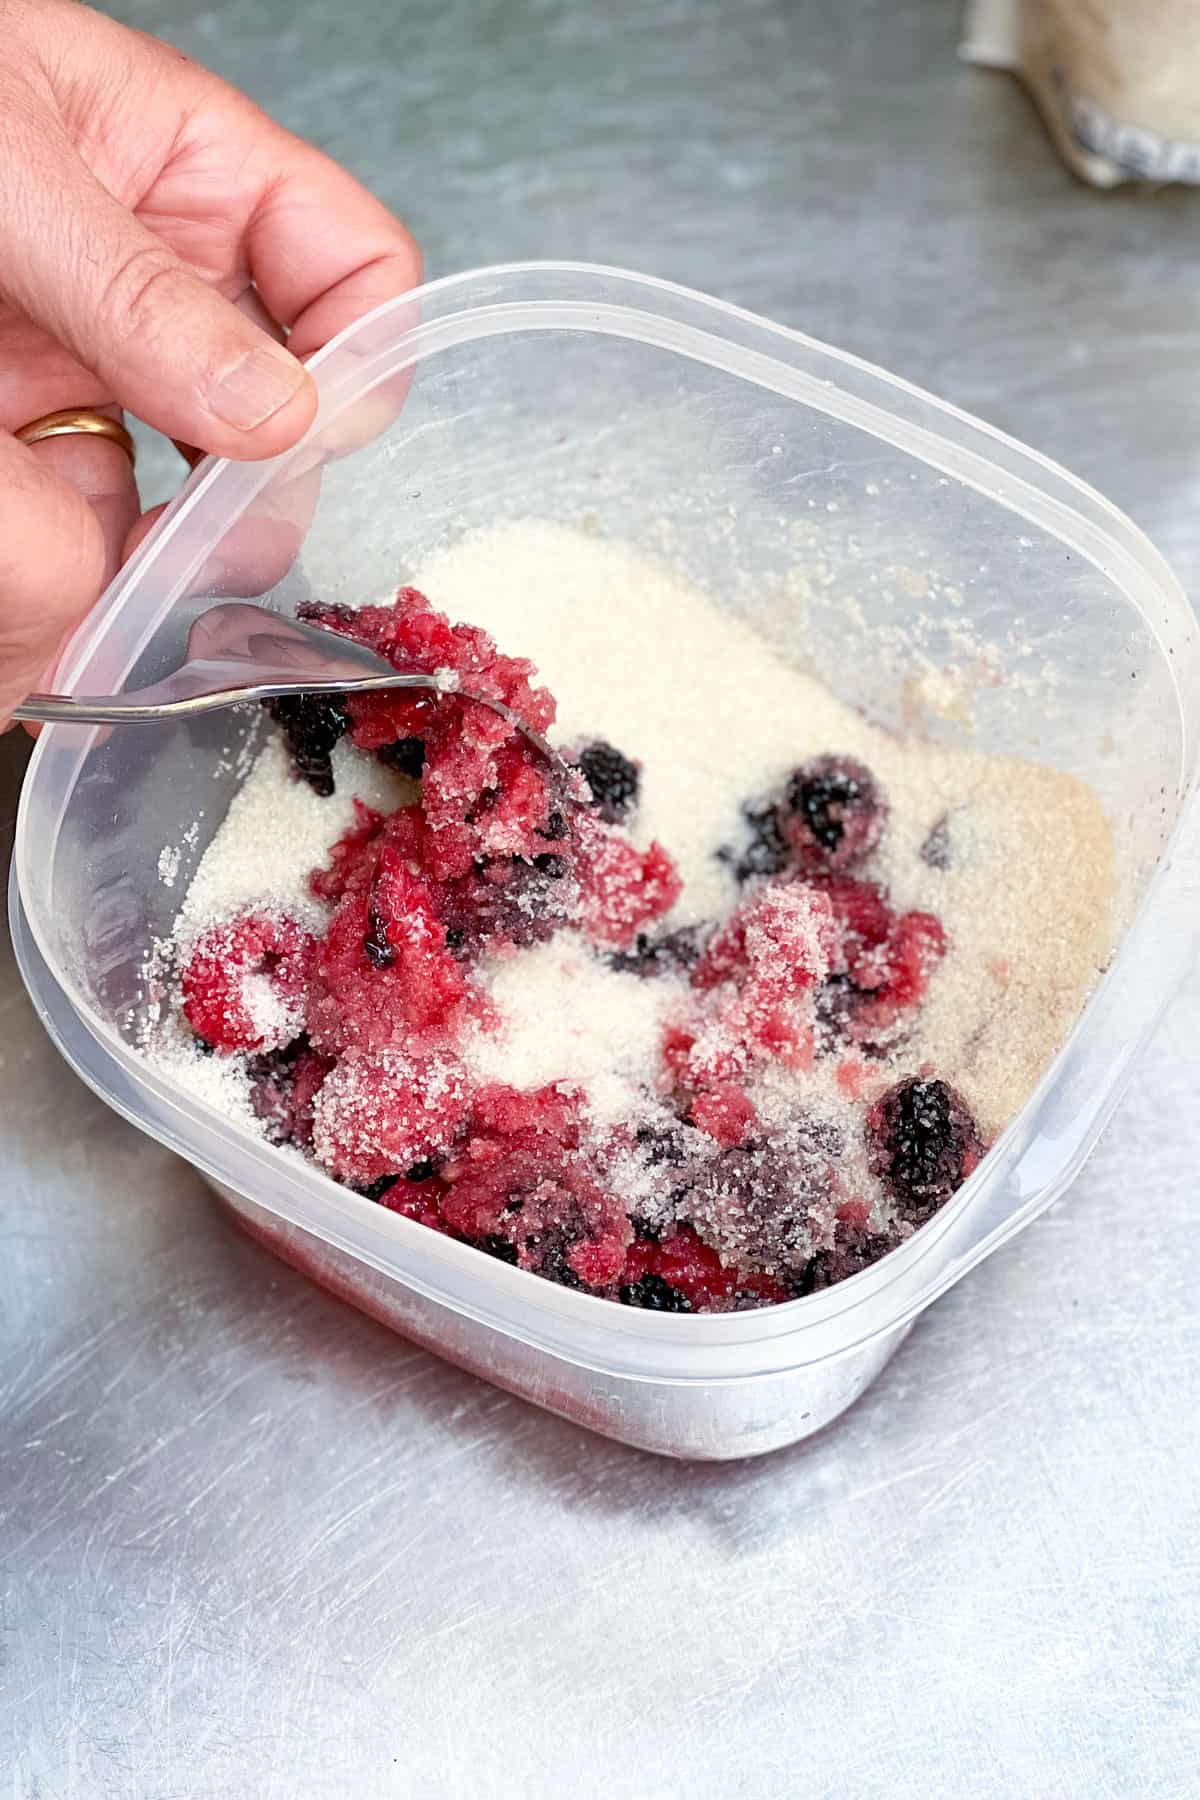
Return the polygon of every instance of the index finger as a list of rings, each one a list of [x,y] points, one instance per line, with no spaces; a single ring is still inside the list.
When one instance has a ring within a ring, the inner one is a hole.
[[[289,348],[296,357],[305,358],[362,315],[418,285],[422,276],[421,254],[413,238],[401,222],[345,170],[312,146],[276,127],[272,171],[247,223],[243,248],[256,286],[270,314],[290,329]]]

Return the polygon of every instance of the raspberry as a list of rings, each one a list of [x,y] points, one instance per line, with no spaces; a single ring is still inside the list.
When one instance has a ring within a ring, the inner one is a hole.
[[[396,847],[385,842],[378,852],[369,885],[360,878],[347,887],[314,958],[307,1005],[307,1027],[314,1044],[328,1051],[397,1049],[444,1040],[461,1020],[468,997],[467,981],[446,944],[445,931],[435,911],[436,897],[430,885],[409,870]]]
[[[182,976],[183,1011],[196,1034],[214,1049],[227,1053],[278,1049],[295,1038],[303,1021],[303,992],[314,949],[314,939],[292,918],[249,911],[205,931],[196,942]]]
[[[295,771],[320,797],[328,797],[334,790],[331,754],[333,747],[348,728],[350,721],[344,696],[300,694],[275,697],[264,702],[272,717],[283,729]]]
[[[837,937],[829,899],[814,886],[799,881],[761,885],[710,941],[692,976],[693,986],[713,997],[704,1008],[685,1072],[681,1067],[674,1044],[667,1047],[668,1060],[685,1084],[709,1086],[732,1075],[764,1055],[781,1059],[795,1067],[808,1067],[813,1055],[812,1013],[807,994],[827,972]]]
[[[982,1159],[985,1149],[974,1120],[964,1101],[949,1084],[937,1078],[907,1077],[887,1091],[868,1114],[866,1136],[870,1166],[909,1223],[922,1224],[947,1201]]]
[[[868,768],[850,757],[828,755],[816,758],[794,772],[788,783],[780,818],[780,828],[806,872],[847,869],[862,862],[880,842],[889,808]]]
[[[932,971],[945,951],[945,935],[939,921],[931,914],[914,912],[897,917],[888,907],[879,888],[845,877],[815,877],[812,885],[827,895],[841,934],[831,970],[817,997],[817,1017],[831,1035],[852,1040],[868,1053],[883,1049],[924,994]]]
[[[836,943],[835,916],[830,900],[816,884],[792,882],[771,884],[755,891],[711,938],[693,971],[692,984],[703,991],[731,980],[755,985],[760,1003],[769,996],[777,1000],[794,996],[824,976]]]
[[[387,821],[384,815],[354,798],[355,823],[329,849],[329,868],[313,870],[309,878],[310,889],[316,897],[331,902],[340,900],[350,884],[358,882],[364,869],[374,869],[375,848]]]
[[[513,1247],[517,1264],[570,1286],[611,1287],[620,1276],[633,1231],[621,1202],[604,1190],[580,1148],[576,1098],[552,1086],[527,1095],[501,1086],[482,1090],[475,1100],[468,1136],[442,1171],[447,1188],[441,1202],[442,1214],[454,1230],[474,1242],[499,1239]]]
[[[423,779],[422,805],[432,834],[423,872],[439,881],[466,875],[478,857],[538,854],[536,839],[552,809],[547,772],[534,751],[507,720],[460,694],[386,692],[352,696],[348,702],[353,742],[361,749],[376,751]],[[402,671],[434,673],[449,670],[460,676],[463,688],[502,702],[529,726],[544,732],[554,720],[554,701],[545,690],[531,686],[532,664],[500,655],[488,634],[470,626],[453,626],[415,589],[405,588],[390,607],[368,607],[352,614],[336,608],[306,608],[303,615],[368,645]]]
[[[405,1176],[387,1181],[378,1195],[378,1202],[388,1210],[399,1213],[445,1235],[454,1235],[442,1214],[439,1207],[440,1184],[423,1178],[417,1180],[410,1170]]]
[[[350,1054],[342,1057],[317,1092],[313,1110],[313,1147],[316,1158],[333,1176],[352,1184],[372,1183],[382,1176],[399,1173],[449,1147],[467,1111],[466,1085],[459,1066],[444,1059],[423,1059],[388,1050],[370,1055]]]
[[[576,829],[577,855],[576,867],[581,889],[581,915],[584,929],[596,942],[622,949],[634,941],[639,928],[666,913],[678,898],[683,884],[668,853],[656,842],[642,853],[610,827],[601,824],[587,814],[579,814]]]
[[[726,1148],[741,1144],[756,1120],[755,1108],[746,1095],[731,1082],[722,1082],[696,1096],[690,1110],[691,1122]]]
[[[596,741],[585,748],[578,757],[577,762],[585,777],[590,791],[592,804],[599,817],[609,824],[622,824],[637,804],[640,784],[639,766],[605,741]]]
[[[739,1289],[739,1273],[724,1265],[715,1250],[703,1242],[690,1227],[685,1226],[657,1242],[638,1240],[627,1251],[620,1287],[641,1288],[647,1276],[656,1277],[693,1310],[729,1310]],[[670,1310],[684,1310],[677,1305]]]

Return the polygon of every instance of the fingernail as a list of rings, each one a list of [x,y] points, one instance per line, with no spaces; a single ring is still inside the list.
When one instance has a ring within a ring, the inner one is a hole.
[[[233,428],[244,431],[253,430],[286,406],[304,386],[307,378],[304,370],[295,358],[279,346],[265,342],[252,350],[211,382],[207,398],[212,413]]]

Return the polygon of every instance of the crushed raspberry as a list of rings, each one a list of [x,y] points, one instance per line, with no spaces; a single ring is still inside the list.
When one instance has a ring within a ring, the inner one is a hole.
[[[182,976],[183,1011],[197,1035],[216,1050],[227,1053],[278,1049],[293,1040],[302,1022],[305,984],[315,941],[294,919],[251,911],[205,931],[195,943]]]
[[[438,1203],[441,1190],[440,1182],[428,1180],[417,1183],[401,1177],[384,1188],[377,1198],[379,1204],[387,1209],[398,1213],[445,1235],[453,1235]]]
[[[622,1202],[604,1190],[582,1146],[578,1098],[551,1086],[530,1094],[490,1086],[477,1097],[465,1140],[441,1171],[446,1187],[440,1210],[452,1229],[474,1241],[499,1239],[511,1247],[518,1265],[575,1286],[606,1287],[617,1281],[633,1231]]]
[[[734,1299],[740,1286],[737,1271],[725,1266],[716,1252],[703,1242],[689,1226],[660,1241],[636,1241],[628,1248],[621,1276],[622,1284],[635,1285],[648,1276],[656,1276],[675,1292],[685,1297],[691,1310],[724,1310]]]
[[[468,982],[450,950],[428,886],[406,868],[395,850],[385,845],[379,852],[373,878],[347,888],[315,953],[307,1001],[306,1024],[314,1045],[335,1053],[355,1049],[396,1049],[448,1039],[465,1016]]]
[[[787,882],[764,886],[738,908],[727,923],[714,935],[693,970],[692,984],[703,991],[729,981],[748,982],[755,990],[759,1006],[792,998],[826,974],[837,940],[836,917],[830,898],[815,883]]]
[[[309,878],[310,889],[316,897],[333,902],[339,900],[366,860],[367,854],[376,843],[386,823],[386,816],[356,798],[354,802],[355,822],[330,848],[328,868],[313,870]]]
[[[502,655],[486,632],[448,619],[407,587],[388,606],[305,608],[304,617],[371,647],[398,669],[458,678],[457,688],[302,699],[274,710],[297,769],[319,795],[332,791],[332,750],[342,735],[415,784],[388,813],[355,801],[353,820],[308,879],[326,925],[314,938],[293,919],[253,911],[213,926],[195,943],[182,977],[184,1014],[207,1047],[245,1055],[252,1104],[271,1142],[294,1145],[367,1199],[522,1269],[645,1311],[679,1313],[779,1303],[823,1288],[868,1266],[944,1204],[985,1152],[965,1102],[929,1069],[897,1080],[896,1057],[948,944],[940,920],[925,912],[898,913],[870,867],[890,812],[872,772],[847,756],[818,756],[796,769],[781,789],[742,808],[750,847],[719,852],[738,882],[738,903],[726,917],[659,924],[681,898],[681,877],[664,846],[637,847],[625,827],[639,806],[642,766],[605,740],[582,740],[573,774],[553,770],[508,721],[468,694],[496,699],[537,731],[553,724],[555,705],[527,661]],[[597,968],[623,977],[612,1030],[620,1038],[631,994],[651,1006],[648,1042],[662,1045],[627,1118],[589,1112],[587,1092],[562,1081],[531,1089],[477,1082],[470,1072],[475,1030],[502,1024],[496,968],[567,929],[589,940]]]
[[[659,843],[652,843],[647,851],[641,853],[618,831],[585,814],[576,818],[576,870],[581,887],[583,928],[596,942],[622,949],[630,946],[640,929],[667,912],[680,896],[682,884],[671,858]]]
[[[920,912],[895,915],[878,887],[846,877],[831,877],[815,881],[830,902],[839,931],[827,981],[818,1000],[818,1015],[836,1035],[866,1047],[884,1041],[900,1026],[925,995],[931,973],[946,952],[944,928],[933,915]]]
[[[719,1082],[712,1088],[697,1095],[690,1109],[691,1122],[725,1147],[731,1147],[741,1143],[756,1119],[755,1108],[747,1096],[731,1082]]]
[[[440,881],[467,874],[476,858],[493,855],[530,855],[554,805],[549,773],[516,727],[490,709],[458,693],[384,693],[351,696],[349,703],[350,736],[359,749],[381,751],[399,743],[420,743],[424,810],[433,835],[426,871]],[[525,660],[500,655],[488,634],[468,625],[452,626],[416,589],[404,588],[391,607],[367,607],[355,612],[319,606],[302,608],[300,616],[368,645],[400,671],[457,675],[464,690],[500,701],[528,726],[543,732],[554,722],[554,701],[546,690],[532,686],[533,666]]]
[[[445,1150],[453,1141],[468,1108],[467,1087],[461,1070],[455,1063],[435,1058],[423,1059],[385,1050],[371,1055],[343,1055],[317,1091],[313,1109],[313,1150],[318,1161],[334,1176],[353,1184],[370,1183],[383,1176],[399,1173]]]

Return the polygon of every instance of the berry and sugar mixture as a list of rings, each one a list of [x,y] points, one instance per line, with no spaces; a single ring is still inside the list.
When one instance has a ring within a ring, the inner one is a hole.
[[[971,1174],[1068,1030],[1107,952],[1112,846],[1099,802],[1075,779],[1038,765],[900,738],[870,725],[681,579],[617,546],[550,525],[519,524],[463,540],[385,602],[308,608],[312,620],[371,645],[398,668],[457,672],[462,689],[495,697],[555,742],[572,768],[565,780],[501,716],[459,694],[397,693],[273,702],[271,734],[194,877],[167,953],[166,1005],[148,1053],[244,1124],[377,1204],[538,1275],[627,1305],[669,1312],[742,1309],[809,1295],[869,1266],[927,1222]]]

